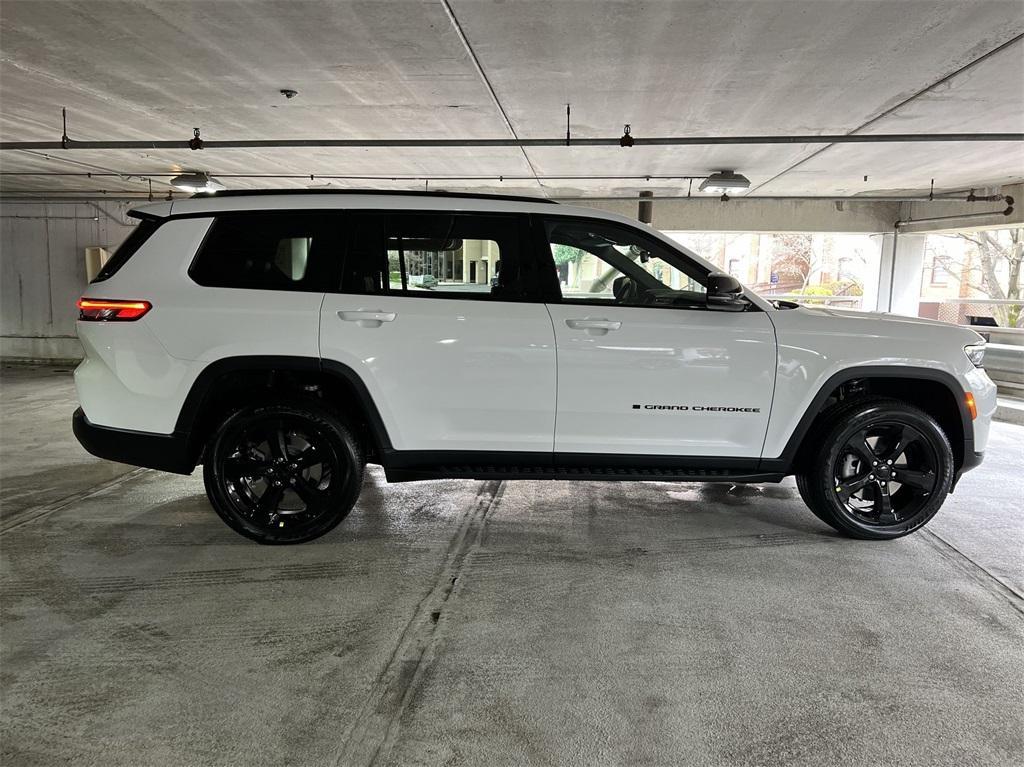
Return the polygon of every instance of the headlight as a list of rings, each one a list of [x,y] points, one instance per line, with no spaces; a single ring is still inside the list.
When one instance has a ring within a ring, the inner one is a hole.
[[[983,343],[969,345],[964,347],[964,352],[968,358],[975,367],[982,368],[983,366],[986,344]]]

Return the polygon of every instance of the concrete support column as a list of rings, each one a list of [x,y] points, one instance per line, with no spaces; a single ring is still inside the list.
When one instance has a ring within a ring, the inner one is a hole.
[[[920,288],[926,237],[922,234],[888,234],[872,236],[880,248],[879,266],[876,285],[871,280],[865,286],[864,308],[916,317],[919,310]],[[875,303],[871,303],[872,293],[876,296]]]

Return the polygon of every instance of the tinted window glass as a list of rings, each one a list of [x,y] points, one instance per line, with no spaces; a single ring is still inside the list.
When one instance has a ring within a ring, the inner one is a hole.
[[[131,232],[109,260],[105,263],[92,281],[94,283],[107,279],[119,270],[141,247],[157,229],[163,221],[148,219],[143,219]]]
[[[352,236],[341,285],[342,292],[478,298],[519,299],[530,294],[528,269],[524,269],[523,246],[526,218],[518,216],[430,213],[391,214],[369,213],[353,215]]]
[[[706,275],[702,269],[665,245],[639,231],[602,222],[577,219],[547,219],[546,226],[549,246],[559,278],[562,300],[633,306],[669,306],[685,308],[706,308],[705,287]]]
[[[325,214],[300,214],[252,213],[221,216],[214,223],[190,271],[192,278],[203,286],[274,290],[321,291],[326,288],[328,275],[340,262],[340,216]]]

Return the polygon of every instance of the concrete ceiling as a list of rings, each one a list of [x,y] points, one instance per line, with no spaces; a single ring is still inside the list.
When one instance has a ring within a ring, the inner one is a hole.
[[[578,137],[617,136],[628,122],[637,136],[777,134],[1024,132],[1024,3],[1019,0],[762,0],[659,2],[450,0],[450,7],[486,78],[482,78],[441,0],[361,2],[199,1],[194,2],[5,0],[0,6],[0,137],[7,141],[58,140],[61,134],[60,109],[67,106],[70,138],[82,140],[187,140],[197,125],[205,139],[365,138],[510,138],[510,127],[520,139],[564,136],[565,104],[572,103],[572,133]],[[1024,180],[1024,148],[1019,142],[741,146],[439,149],[419,148],[1,152],[3,173],[113,171],[138,177],[189,169],[207,170],[233,188],[314,186],[424,188],[424,180],[387,180],[391,176],[431,177],[430,188],[471,188],[550,195],[619,195],[650,188],[667,195],[688,189],[680,180],[556,178],[576,176],[687,176],[732,167],[750,178],[754,195],[844,195],[925,191],[934,177],[937,190],[992,186]],[[140,178],[3,175],[1,191],[135,191],[147,188]],[[231,174],[295,174],[297,179],[234,178]],[[309,179],[308,175],[385,176],[381,179]],[[167,190],[166,177],[153,177],[157,195]],[[292,101],[280,96],[281,87],[300,91]]]

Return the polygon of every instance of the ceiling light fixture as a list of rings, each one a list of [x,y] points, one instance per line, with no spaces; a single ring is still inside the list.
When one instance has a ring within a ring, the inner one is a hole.
[[[736,193],[744,191],[750,187],[750,181],[746,177],[731,170],[724,170],[715,172],[704,180],[699,187],[699,191],[717,194],[727,194],[731,192]]]
[[[175,188],[183,191],[195,193],[212,193],[225,190],[225,186],[205,172],[186,172],[171,179],[170,183]]]

